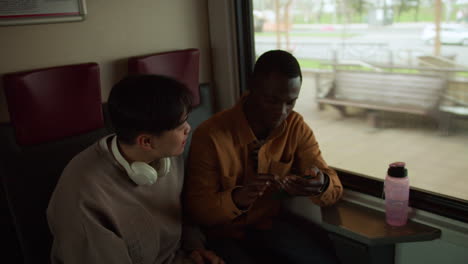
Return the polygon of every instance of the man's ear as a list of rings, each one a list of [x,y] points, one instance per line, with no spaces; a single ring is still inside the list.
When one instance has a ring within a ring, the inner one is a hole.
[[[147,150],[151,150],[152,148],[152,144],[153,136],[149,134],[143,133],[141,134],[139,134],[136,138],[136,144],[141,148]]]

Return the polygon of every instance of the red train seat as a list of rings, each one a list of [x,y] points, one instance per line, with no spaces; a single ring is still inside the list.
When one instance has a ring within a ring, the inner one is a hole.
[[[193,96],[193,107],[200,105],[199,82],[199,57],[200,53],[198,49],[184,49],[186,50],[181,50],[159,53],[135,57],[128,59],[128,69],[130,74],[156,74],[169,76],[184,83],[190,90]]]
[[[100,88],[99,67],[95,62],[84,64],[71,65],[7,74],[3,76],[3,83],[11,122],[0,126],[0,166],[2,170],[2,182],[9,209],[25,263],[49,263],[51,238],[46,219],[46,210],[51,194],[64,167],[75,155],[109,132],[104,125]]]

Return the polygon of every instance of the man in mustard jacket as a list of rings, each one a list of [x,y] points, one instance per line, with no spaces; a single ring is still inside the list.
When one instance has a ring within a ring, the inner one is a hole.
[[[246,93],[234,107],[215,115],[204,123],[194,132],[189,158],[188,177],[186,181],[185,206],[192,218],[206,229],[211,246],[228,264],[241,263],[254,263],[251,255],[263,251],[268,252],[285,263],[336,263],[335,257],[327,252],[315,239],[301,230],[277,218],[282,196],[309,196],[311,201],[321,206],[332,205],[342,196],[342,186],[336,172],[329,167],[324,160],[315,137],[310,127],[306,124],[301,115],[293,111],[302,83],[302,74],[297,60],[288,52],[276,50],[265,53],[257,60],[250,85],[250,92]]]

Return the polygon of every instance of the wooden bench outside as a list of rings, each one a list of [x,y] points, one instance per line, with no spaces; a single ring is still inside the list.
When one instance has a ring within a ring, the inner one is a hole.
[[[323,109],[323,104],[328,104],[337,108],[343,116],[347,116],[346,109],[347,106],[362,108],[369,110],[375,110],[370,117],[375,127],[378,126],[378,113],[382,111],[413,114],[430,117],[437,121],[440,129],[445,130],[448,126],[445,122],[444,113],[439,110],[448,84],[447,80],[439,75],[410,74],[390,72],[373,72],[342,70],[335,70],[333,74],[333,81],[325,86],[319,76],[316,77],[316,100],[319,105],[319,109]]]

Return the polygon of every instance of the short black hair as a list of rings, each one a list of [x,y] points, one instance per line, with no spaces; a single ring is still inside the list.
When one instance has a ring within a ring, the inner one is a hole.
[[[137,136],[141,133],[149,133],[157,136],[161,135],[164,131],[172,130],[182,124],[185,120],[181,120],[184,114],[190,112],[192,103],[192,95],[185,85],[171,78],[158,75],[133,75],[125,77],[112,87],[108,101],[108,106],[110,118],[114,129],[120,141],[127,144],[134,144]]]
[[[289,78],[295,78],[299,76],[302,82],[302,75],[300,66],[296,58],[290,53],[286,51],[282,50],[271,50],[261,55],[257,60],[255,64],[252,76],[254,80],[255,79],[262,75],[267,75],[271,73],[279,73],[283,74]]]

